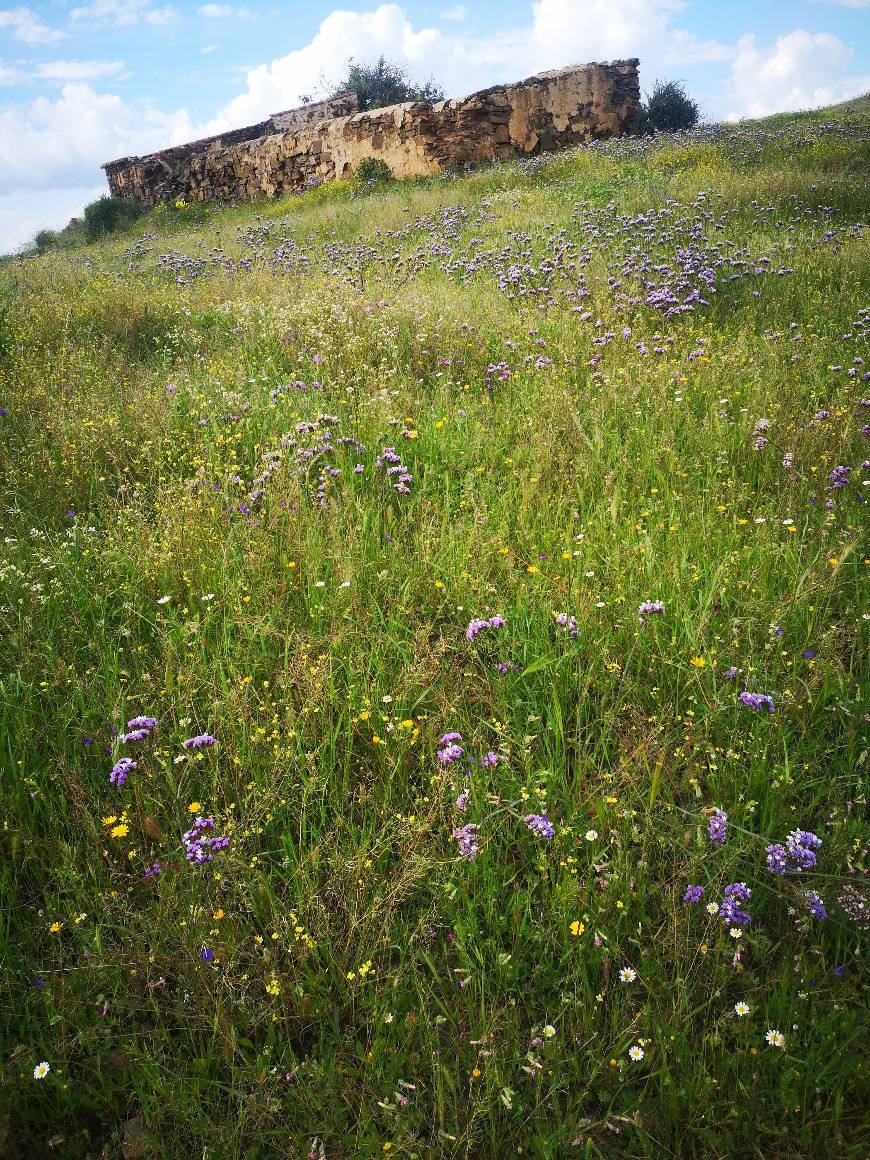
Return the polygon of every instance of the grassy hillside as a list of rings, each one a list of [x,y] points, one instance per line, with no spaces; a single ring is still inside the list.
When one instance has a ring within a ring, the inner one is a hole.
[[[339,183],[287,200],[235,209],[164,208],[108,242],[0,267],[0,410],[2,480],[0,699],[3,1085],[0,1089],[0,1151],[9,1156],[240,1157],[856,1157],[867,1155],[860,937],[868,922],[862,877],[867,613],[862,611],[868,407],[868,111],[860,104],[656,141],[625,140],[451,178],[365,189]]]

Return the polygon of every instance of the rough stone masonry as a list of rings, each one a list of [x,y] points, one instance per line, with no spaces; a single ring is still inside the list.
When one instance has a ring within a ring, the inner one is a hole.
[[[395,177],[413,177],[466,168],[486,162],[563,148],[593,138],[619,135],[632,127],[640,106],[637,58],[606,63],[593,63],[537,74],[517,84],[496,86],[459,99],[431,103],[411,102],[359,113],[355,93],[342,93],[328,100],[273,115],[258,124],[143,156],[122,158],[103,165],[112,195],[152,205],[164,201],[243,201],[297,191],[349,174],[366,158],[382,158]]]

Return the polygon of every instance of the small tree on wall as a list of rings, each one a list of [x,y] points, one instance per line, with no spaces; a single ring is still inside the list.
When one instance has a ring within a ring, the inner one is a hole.
[[[347,70],[343,79],[330,89],[329,97],[348,91],[356,93],[360,111],[370,110],[409,101],[421,101],[434,102],[444,99],[444,90],[430,78],[422,84],[415,82],[404,67],[389,61],[382,55],[376,62],[358,62],[351,58],[347,61]]]

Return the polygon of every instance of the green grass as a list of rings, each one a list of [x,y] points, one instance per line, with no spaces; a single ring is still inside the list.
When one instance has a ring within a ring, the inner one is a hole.
[[[12,1156],[415,1157],[863,1157],[867,1150],[860,919],[844,888],[860,888],[867,646],[863,488],[868,261],[867,102],[658,142],[636,141],[371,191],[338,182],[290,199],[240,208],[161,210],[99,244],[0,266],[0,408],[3,505],[0,565],[0,890],[3,924],[1,1150]],[[715,265],[716,294],[670,318],[644,299],[679,244],[746,265]],[[765,847],[799,826],[823,839],[815,869],[779,877],[765,869]],[[735,880],[751,887],[751,922],[738,941],[704,906]],[[182,834],[201,813],[231,842],[204,868],[186,864]],[[411,474],[410,494],[398,494],[376,458],[392,446]],[[160,720],[152,738],[123,746],[112,733],[141,713]],[[475,763],[438,764],[439,737],[451,730]],[[479,825],[477,858],[461,859],[453,829]],[[775,713],[754,712],[737,701],[742,689],[774,694]],[[714,807],[729,813],[728,841],[716,848],[706,830]],[[108,777],[123,753],[139,762],[121,790]],[[498,614],[507,624],[466,639],[469,620]],[[523,818],[548,811],[554,838],[536,838]],[[811,918],[805,891],[822,896],[828,921]],[[214,747],[185,751],[181,740],[208,731]],[[666,610],[639,623],[639,604],[658,598]],[[681,902],[687,883],[706,887],[700,905]],[[554,621],[561,611],[577,618],[574,638]],[[842,489],[828,482],[836,466],[852,468]]]

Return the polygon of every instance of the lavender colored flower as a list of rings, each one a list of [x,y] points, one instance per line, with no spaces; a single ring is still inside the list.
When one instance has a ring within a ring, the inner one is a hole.
[[[476,637],[481,631],[489,626],[488,621],[475,618],[470,621],[466,629],[465,634],[466,638],[470,641],[474,641]]]
[[[738,700],[747,707],[755,711],[759,711],[766,708],[769,713],[775,712],[775,706],[772,698],[768,695],[745,691],[739,694]]]
[[[829,481],[831,489],[837,490],[843,488],[850,482],[851,466],[836,465],[829,474]]]
[[[747,912],[739,908],[736,901],[732,898],[724,898],[719,907],[718,913],[718,917],[728,924],[740,927],[744,927],[750,924],[751,918]]]
[[[444,745],[454,742],[462,742],[462,735],[457,732],[446,732],[440,739],[439,744]]]
[[[555,830],[546,812],[539,815],[535,814],[527,815],[524,819],[529,829],[538,836],[546,840],[554,838]]]
[[[810,912],[813,917],[821,921],[826,921],[828,917],[826,909],[820,897],[816,892],[811,890],[806,893],[806,897]]]
[[[212,948],[203,946],[200,951],[200,957],[203,962],[211,962],[214,958],[214,951]]]
[[[813,869],[817,863],[816,851],[822,848],[822,840],[811,832],[796,829],[788,834],[785,845],[775,843],[766,847],[767,863],[768,870],[772,873],[782,875],[788,872],[797,872]]]
[[[722,672],[722,678],[725,680],[732,680],[736,679],[740,671],[736,666],[732,666]]]
[[[119,741],[124,744],[144,740],[150,737],[150,730],[146,728],[140,728],[124,733],[119,736]]]
[[[470,800],[470,792],[466,787],[455,800],[455,808],[464,814],[467,811]]]
[[[476,618],[472,619],[466,629],[465,636],[469,641],[473,641],[481,631],[488,628],[497,629],[504,627],[506,621],[499,615],[497,614],[486,620]]]
[[[151,730],[155,728],[157,724],[157,719],[147,716],[139,716],[133,718],[127,722],[127,729],[144,729]]]
[[[111,772],[109,780],[111,784],[119,788],[122,788],[128,776],[138,767],[138,763],[131,758],[123,757],[116,762]]]
[[[451,743],[438,750],[437,757],[440,765],[445,766],[459,759],[463,753],[462,747],[455,743]]]
[[[191,829],[184,833],[183,840],[186,850],[186,860],[194,864],[202,865],[213,860],[214,852],[226,849],[230,841],[229,837],[208,836],[208,832],[215,829],[214,818],[197,816]]]
[[[146,866],[145,870],[142,876],[143,881],[148,881],[160,875],[162,871],[162,864],[159,860],[155,860],[153,864]]]
[[[566,613],[562,612],[554,615],[555,623],[562,628],[573,638],[579,637],[579,631],[575,617]]]
[[[460,856],[472,861],[479,851],[479,826],[472,823],[453,829],[451,836],[458,842]]]
[[[663,602],[659,600],[647,601],[641,603],[638,609],[639,622],[644,625],[646,617],[654,615],[663,615],[665,611],[665,606]]]
[[[214,736],[207,734],[201,734],[187,739],[182,742],[183,749],[195,749],[213,746],[218,741]]]
[[[720,846],[725,844],[728,816],[726,812],[717,808],[710,819],[708,826],[708,835],[716,846]]]
[[[499,763],[500,759],[499,755],[493,751],[489,751],[484,757],[480,759],[480,765],[485,768],[488,767],[494,767]]]
[[[770,872],[776,874],[781,875],[785,873],[788,866],[788,857],[786,849],[782,844],[774,843],[766,847],[766,855],[767,867]]]
[[[683,902],[692,904],[697,903],[701,898],[705,891],[703,886],[690,884],[687,887],[683,897]]]

